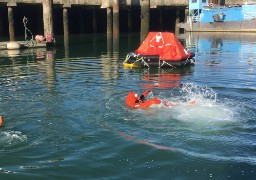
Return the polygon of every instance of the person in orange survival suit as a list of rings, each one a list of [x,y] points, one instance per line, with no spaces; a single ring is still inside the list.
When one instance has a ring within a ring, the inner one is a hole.
[[[152,105],[157,104],[155,105],[160,104],[161,104],[161,100],[157,98],[153,98],[148,100],[145,100],[147,95],[148,95],[149,92],[151,92],[151,90],[146,90],[139,98],[139,95],[137,93],[133,92],[129,92],[126,98],[126,103],[129,107],[138,108],[148,108]]]
[[[151,90],[146,90],[139,98],[139,95],[137,93],[133,92],[129,92],[126,98],[126,104],[131,107],[136,108],[144,108],[144,109],[148,108],[152,105],[158,105],[162,103],[163,103],[164,106],[169,107],[174,107],[182,105],[183,104],[180,104],[172,102],[163,101],[157,98],[153,98],[148,100],[145,100],[146,97]],[[193,100],[186,103],[188,105],[194,105],[196,104],[196,100]]]

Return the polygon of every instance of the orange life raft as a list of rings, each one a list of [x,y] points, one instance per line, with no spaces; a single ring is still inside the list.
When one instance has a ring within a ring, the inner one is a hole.
[[[148,67],[146,68],[153,67],[171,67],[178,66],[193,65],[195,62],[194,57],[196,53],[186,50],[176,37],[174,33],[166,32],[150,32],[146,38],[143,42],[138,49],[133,52],[128,53],[124,62],[123,63],[124,67]]]
[[[126,103],[129,107],[136,108],[148,108],[152,105],[156,104],[160,104],[161,102],[161,100],[157,98],[153,98],[145,101],[144,100],[149,92],[150,92],[152,91],[148,90],[146,91],[139,97],[137,93],[133,92],[129,92],[126,98]]]

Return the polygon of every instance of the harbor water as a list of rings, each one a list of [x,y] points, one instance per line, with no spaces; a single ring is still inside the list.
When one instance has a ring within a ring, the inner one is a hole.
[[[69,44],[65,43],[63,36],[56,37],[57,44],[55,49],[47,50],[43,48],[19,50],[0,50],[0,113],[4,118],[4,124],[0,129],[0,179],[144,179],[254,179],[256,175],[256,45],[256,38],[254,34],[226,33],[191,33],[178,36],[183,45],[189,50],[195,52],[196,65],[190,67],[178,68],[124,69],[122,63],[126,57],[126,53],[135,50],[140,45],[139,34],[121,34],[118,40],[112,41],[106,38],[105,34],[85,35],[75,35],[69,37]],[[145,110],[128,108],[125,103],[125,98],[129,91],[134,91],[140,94],[147,89],[152,89],[152,96],[176,103],[177,107],[154,106]],[[193,100],[197,101],[192,106],[186,103]]]

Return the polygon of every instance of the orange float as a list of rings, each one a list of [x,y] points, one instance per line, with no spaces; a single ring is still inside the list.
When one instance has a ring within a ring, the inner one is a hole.
[[[4,121],[2,116],[0,116],[0,128],[2,126]]]

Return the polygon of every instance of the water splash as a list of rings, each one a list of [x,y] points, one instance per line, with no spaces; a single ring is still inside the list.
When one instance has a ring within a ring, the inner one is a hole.
[[[201,86],[191,83],[185,83],[179,91],[179,95],[175,96],[171,100],[178,104],[176,107],[172,107],[172,118],[183,121],[206,123],[210,122],[214,122],[235,121],[235,111],[236,113],[235,107],[231,107],[225,102],[217,99],[217,94],[212,88],[205,86]],[[197,103],[190,104],[190,102],[194,101]]]

